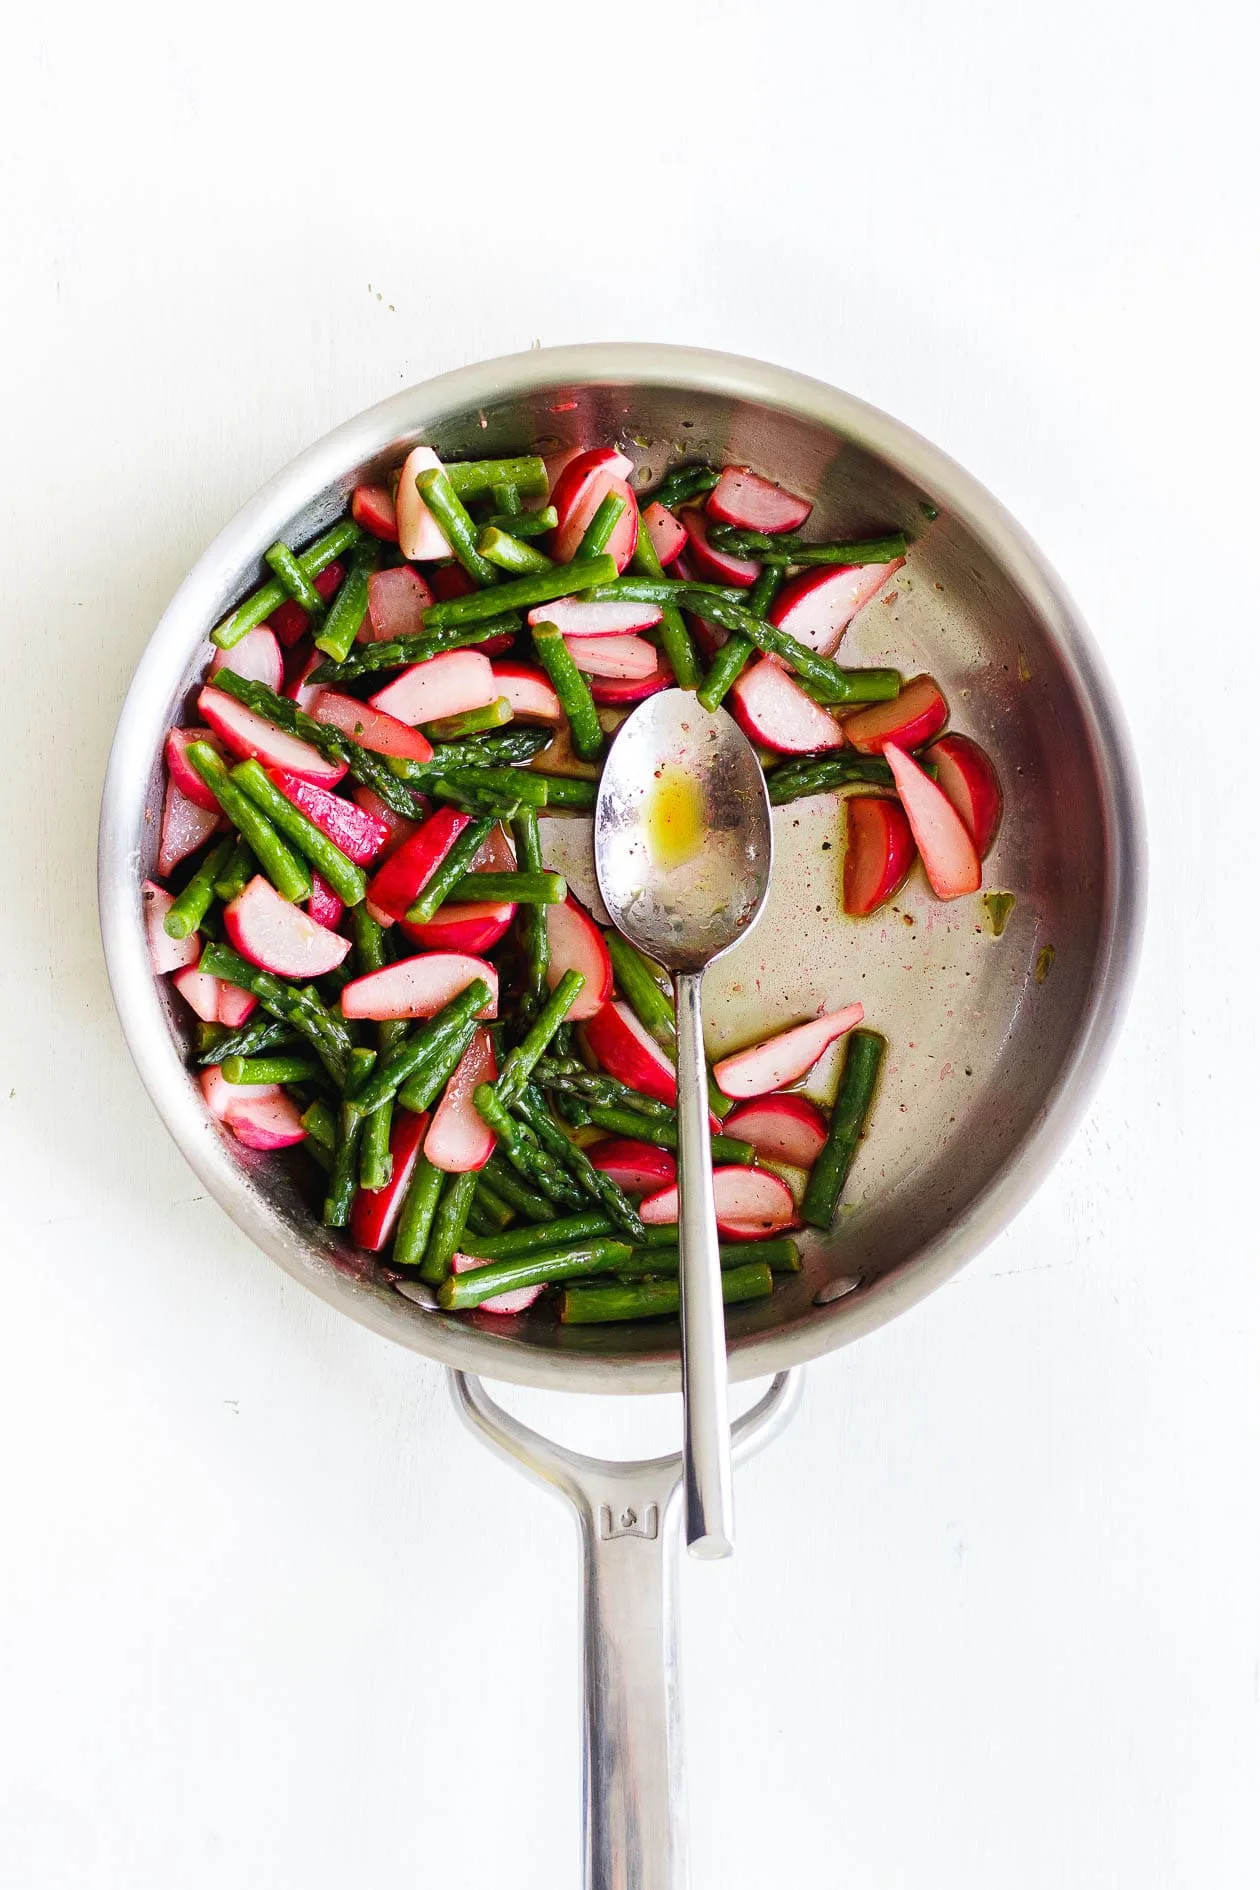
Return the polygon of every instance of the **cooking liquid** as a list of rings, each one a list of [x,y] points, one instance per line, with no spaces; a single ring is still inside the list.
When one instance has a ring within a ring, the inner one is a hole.
[[[706,829],[703,795],[695,778],[674,763],[662,767],[650,793],[645,823],[648,847],[654,864],[667,872],[687,863],[702,849]]]

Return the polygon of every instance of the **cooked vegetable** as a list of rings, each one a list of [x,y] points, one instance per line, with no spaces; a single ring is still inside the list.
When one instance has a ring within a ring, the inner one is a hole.
[[[879,1033],[865,1028],[853,1032],[846,1045],[845,1058],[825,1146],[814,1164],[802,1204],[802,1216],[809,1224],[826,1229],[831,1226],[842,1192],[867,1123],[887,1046],[886,1039]]]

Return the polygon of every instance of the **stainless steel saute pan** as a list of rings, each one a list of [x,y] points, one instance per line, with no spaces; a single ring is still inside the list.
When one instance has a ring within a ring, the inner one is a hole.
[[[812,526],[847,536],[902,525],[915,542],[888,600],[869,605],[845,643],[850,660],[932,672],[952,702],[952,725],[975,735],[994,756],[1006,790],[1006,817],[984,884],[1016,895],[1000,938],[978,897],[941,906],[915,878],[886,912],[862,923],[839,919],[836,803],[825,796],[776,811],[776,877],[763,923],[705,985],[711,1050],[858,997],[892,1046],[875,1117],[833,1236],[808,1239],[805,1272],[728,1318],[733,1377],[775,1381],[738,1428],[741,1453],[783,1423],[793,1396],[792,1368],[878,1326],[931,1291],[981,1249],[1031,1195],[1077,1120],[1118,1023],[1141,926],[1143,863],[1137,786],[1121,722],[1089,635],[1053,575],[1002,507],[947,457],[883,413],[814,380],[751,360],[671,347],[602,345],[526,353],[460,370],[395,396],[333,432],[283,470],[223,531],[181,586],[142,657],[120,718],[102,804],[99,861],[101,923],[113,990],[132,1053],[156,1107],[199,1176],[241,1227],[293,1276],[367,1326],[452,1368],[456,1400],[469,1425],[576,1505],[587,1559],[587,1884],[664,1890],[685,1876],[677,1806],[670,1800],[677,1762],[670,1603],[676,1461],[617,1467],[579,1458],[535,1437],[494,1405],[478,1376],[573,1391],[660,1392],[678,1384],[676,1327],[564,1328],[543,1317],[449,1316],[423,1307],[316,1221],[284,1163],[244,1151],[210,1121],[184,1063],[183,1023],[149,969],[138,889],[156,854],[163,740],[205,662],[205,633],[258,578],[260,554],[276,538],[302,543],[343,510],[352,485],[384,475],[421,438],[447,457],[469,457],[619,440],[647,482],[670,461],[695,455],[749,463],[815,498]]]

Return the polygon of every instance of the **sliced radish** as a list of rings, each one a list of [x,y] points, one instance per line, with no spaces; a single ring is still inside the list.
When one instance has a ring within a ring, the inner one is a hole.
[[[181,940],[171,938],[164,930],[164,920],[174,902],[174,896],[151,880],[144,880],[141,890],[151,967],[159,975],[178,971],[197,963],[201,949],[201,940],[195,932]]]
[[[219,813],[219,805],[212,792],[186,758],[185,751],[192,742],[204,742],[222,757],[223,750],[210,727],[174,728],[167,735],[164,752],[167,769],[171,780],[184,796],[206,811]]]
[[[495,694],[507,699],[512,709],[513,719],[548,724],[559,724],[563,719],[563,711],[553,686],[542,672],[528,665],[519,663],[496,663],[493,668]]]
[[[402,934],[424,949],[483,955],[502,939],[510,927],[517,910],[515,904],[478,902],[442,905],[433,921],[425,923],[399,922]]]
[[[357,486],[351,495],[351,514],[356,523],[374,536],[387,542],[397,542],[398,530],[394,499],[387,486]]]
[[[216,977],[201,972],[191,965],[175,973],[171,981],[200,1020],[211,1023],[218,1021],[220,982]]]
[[[496,824],[491,829],[474,856],[470,868],[471,872],[510,873],[516,871],[516,857],[514,849],[501,824]]]
[[[760,571],[760,565],[754,560],[738,558],[713,546],[709,541],[706,514],[697,507],[684,507],[679,514],[688,538],[687,554],[694,565],[697,576],[702,580],[747,587],[754,583]]]
[[[676,1159],[670,1151],[647,1142],[626,1138],[605,1140],[588,1149],[588,1154],[593,1166],[612,1177],[625,1192],[632,1194],[653,1194],[676,1180]]]
[[[312,891],[306,902],[306,911],[315,922],[331,930],[339,924],[345,910],[344,902],[329,884],[317,871],[312,871]]]
[[[607,1074],[648,1096],[670,1105],[676,1102],[676,1073],[673,1065],[623,999],[604,1004],[585,1024],[585,1040],[591,1053]]]
[[[899,559],[882,565],[824,566],[804,570],[782,586],[771,607],[768,620],[788,632],[807,647],[823,655],[833,655],[853,618],[883,587],[905,560]]]
[[[418,572],[405,565],[371,573],[368,582],[368,611],[367,624],[370,628],[369,640],[389,641],[420,633],[424,627],[423,613],[434,601],[432,592]]]
[[[565,635],[599,636],[628,634],[651,627],[660,622],[662,614],[659,605],[614,599],[591,601],[576,596],[557,599],[528,612],[530,626],[551,621]]]
[[[796,1224],[796,1208],[790,1188],[777,1176],[759,1168],[725,1165],[713,1171],[713,1194],[718,1231],[730,1239],[761,1239],[781,1233]],[[676,1224],[679,1217],[679,1190],[675,1184],[643,1200],[638,1210],[646,1225]]]
[[[389,1020],[395,1018],[432,1017],[477,978],[484,980],[492,994],[488,1004],[479,1016],[492,1019],[497,1012],[498,972],[490,962],[470,954],[433,952],[403,960],[349,982],[341,993],[341,1009],[347,1019]]]
[[[570,894],[564,904],[550,904],[545,908],[549,951],[548,984],[553,990],[565,971],[574,968],[583,974],[585,982],[567,1016],[569,1023],[593,1019],[606,1004],[612,989],[612,965],[606,944],[597,926]]]
[[[812,510],[812,504],[746,468],[732,465],[724,468],[717,485],[708,495],[707,512],[716,519],[745,530],[767,533],[793,531],[806,520]]]
[[[843,875],[843,910],[852,916],[868,916],[889,900],[903,883],[915,861],[916,849],[908,818],[898,801],[872,796],[853,796],[846,802],[846,838]]]
[[[564,641],[578,668],[585,674],[611,680],[643,682],[655,676],[658,665],[658,653],[655,647],[639,636],[566,636]]]
[[[473,1092],[478,1084],[493,1082],[498,1072],[489,1032],[478,1029],[446,1086],[424,1144],[425,1157],[435,1167],[452,1174],[482,1169],[493,1152],[496,1139],[473,1104]]]
[[[391,829],[387,822],[368,810],[318,785],[280,769],[270,769],[269,776],[273,785],[350,858],[358,864],[367,864],[379,854],[390,836]]]
[[[307,639],[303,639],[287,654],[290,660],[286,662],[286,679],[283,692],[286,698],[294,702],[299,709],[309,714],[322,691],[322,685],[312,685],[308,680],[313,671],[325,660],[322,652],[314,648]]]
[[[200,1071],[199,1082],[206,1105],[215,1120],[226,1123],[234,1112],[250,1103],[274,1098],[284,1093],[279,1085],[269,1084],[232,1085],[228,1082],[219,1066],[213,1066]]]
[[[515,1289],[489,1298],[481,1302],[475,1311],[497,1315],[517,1314],[528,1309],[546,1288],[540,1284]],[[490,1263],[483,1258],[458,1251],[452,1255],[451,1268],[455,1275],[475,1270]]]
[[[770,658],[762,657],[740,673],[730,691],[732,713],[747,735],[765,747],[781,753],[806,754],[843,747],[845,738],[837,721],[815,702],[785,670]]]
[[[937,783],[965,824],[981,859],[985,858],[993,843],[1002,817],[1003,801],[1001,785],[992,761],[980,745],[964,735],[952,733],[941,737],[927,752],[927,758],[937,765]]]
[[[436,811],[400,846],[393,852],[369,882],[367,889],[368,905],[380,922],[389,923],[402,918],[421,892],[469,822],[468,815],[447,807]]]
[[[281,1092],[270,1097],[256,1097],[232,1106],[227,1119],[229,1128],[238,1141],[253,1149],[271,1151],[295,1145],[307,1138],[296,1103],[286,1094]]]
[[[623,569],[633,551],[638,527],[637,507],[626,481],[632,463],[615,448],[604,446],[579,453],[563,468],[550,499],[558,514],[558,525],[550,535],[553,554],[559,563],[570,563],[597,508],[609,491],[617,490],[628,502],[606,550],[618,560],[618,571]]]
[[[264,766],[281,768],[327,786],[332,786],[342,779],[346,771],[344,764],[329,760],[310,744],[290,734],[221,691],[208,686],[200,690],[198,709],[235,756],[257,758]],[[320,710],[329,691],[316,706]]]
[[[326,725],[334,727],[362,746],[376,753],[400,756],[420,761],[431,760],[432,746],[420,732],[393,716],[327,688],[321,695],[313,710],[314,719]]]
[[[713,1074],[722,1093],[737,1100],[765,1095],[805,1076],[833,1041],[862,1021],[864,1013],[862,1004],[857,1003],[790,1028],[716,1063]]]
[[[978,890],[981,883],[980,861],[969,831],[943,791],[918,765],[893,742],[885,742],[883,750],[931,885],[939,898],[950,899]]]
[[[377,865],[383,864],[418,828],[420,819],[413,820],[396,813],[373,789],[358,783],[352,791],[352,803],[387,829],[387,837],[376,858]],[[418,797],[421,804],[418,813],[423,811],[427,817],[428,801],[423,797]]]
[[[589,678],[590,693],[596,704],[616,707],[638,701],[673,685],[674,674],[663,651],[657,650],[656,655],[656,666],[651,675],[637,679],[621,680],[595,676]]]
[[[565,469],[584,454],[587,450],[577,444],[561,449],[555,453],[544,457],[544,466],[546,470],[548,482],[548,501],[553,500],[558,482]],[[630,466],[627,460],[625,470],[620,476],[628,476]]]
[[[658,560],[662,567],[666,567],[674,561],[683,550],[687,540],[686,529],[674,513],[658,502],[654,501],[642,512],[642,524],[647,530]]]
[[[230,1029],[236,1029],[245,1023],[257,1008],[258,1000],[254,994],[227,982],[219,981],[217,1022]]]
[[[371,1252],[380,1252],[390,1240],[422,1148],[429,1121],[428,1112],[417,1113],[398,1107],[392,1117],[389,1146],[391,1166],[390,1179],[383,1188],[375,1190],[360,1189],[356,1192],[349,1221],[350,1236],[359,1247]]]
[[[475,649],[449,650],[427,661],[413,665],[370,698],[372,708],[411,726],[483,707],[497,698],[492,665],[486,656]]]
[[[743,1104],[731,1111],[723,1121],[722,1133],[751,1142],[759,1160],[775,1161],[806,1169],[812,1166],[824,1146],[827,1135],[827,1122],[820,1109],[805,1096],[794,1094],[776,1094]]]
[[[243,677],[261,682],[275,692],[279,692],[283,684],[284,664],[280,645],[272,630],[265,624],[251,630],[230,649],[216,649],[210,672],[212,677],[222,670],[229,670]]]
[[[472,594],[478,587],[461,565],[452,560],[435,566],[428,575],[435,601],[450,601],[463,596]]]
[[[920,675],[907,682],[894,700],[871,705],[846,717],[844,724],[845,739],[863,754],[881,753],[886,742],[892,742],[904,750],[916,749],[927,742],[943,728],[948,717],[948,705],[938,686],[929,675]]]
[[[264,970],[290,978],[312,979],[323,975],[343,962],[351,943],[315,921],[308,914],[284,899],[261,874],[254,876],[239,895],[224,908],[224,925],[232,944],[251,963]]]
[[[418,473],[439,467],[441,463],[432,448],[420,446],[412,450],[403,465],[395,498],[395,512],[398,542],[404,557],[415,561],[439,560],[451,557],[451,548],[444,534],[420,496],[415,483]]]
[[[186,796],[171,777],[166,785],[157,868],[160,877],[167,877],[180,862],[196,851],[223,823],[216,803],[214,811],[209,811]]]
[[[293,599],[288,598],[271,613],[269,620],[270,627],[282,645],[287,649],[295,645],[308,630],[310,621],[306,610]],[[338,589],[345,575],[344,567],[337,561],[333,561],[313,581],[315,590],[324,602],[328,602]]]

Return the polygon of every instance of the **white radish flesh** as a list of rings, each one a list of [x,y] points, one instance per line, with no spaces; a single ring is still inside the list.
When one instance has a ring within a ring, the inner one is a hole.
[[[492,1019],[497,1013],[498,975],[494,966],[485,960],[469,954],[431,952],[407,959],[349,982],[342,991],[341,1006],[345,1018],[380,1020],[433,1016],[477,978],[485,981],[492,996],[480,1016]]]
[[[251,963],[264,970],[289,978],[312,979],[323,975],[340,965],[350,949],[350,941],[321,925],[307,913],[285,900],[261,874],[254,876],[239,895],[224,909],[224,925],[233,946]]]
[[[571,896],[562,904],[550,904],[545,908],[549,951],[548,984],[553,990],[566,970],[575,969],[581,972],[585,982],[567,1016],[569,1023],[591,1019],[605,1004],[611,992],[613,978],[611,960],[607,946],[598,928]]]
[[[413,449],[403,465],[395,498],[395,513],[398,543],[405,558],[419,562],[451,557],[451,549],[444,534],[420,496],[415,483],[418,473],[441,466],[438,457],[431,448],[421,446]]]
[[[791,1191],[779,1177],[759,1168],[733,1166],[716,1168],[713,1173],[713,1193],[718,1231],[733,1239],[762,1239],[784,1232],[796,1223],[796,1210]],[[646,1225],[675,1225],[679,1216],[679,1190],[675,1184],[641,1201],[638,1212]]]
[[[527,615],[531,626],[546,622],[554,623],[564,636],[577,635],[591,637],[629,634],[659,624],[662,614],[659,605],[614,599],[589,601],[578,597],[567,597],[532,609]]]
[[[264,625],[254,628],[229,649],[217,649],[211,664],[211,677],[225,668],[247,679],[259,681],[275,692],[280,692],[283,683],[284,667],[280,646],[272,630]]]
[[[448,1083],[432,1120],[424,1145],[425,1156],[435,1167],[449,1173],[461,1173],[481,1169],[492,1155],[496,1139],[474,1106],[473,1093],[478,1084],[493,1082],[498,1072],[488,1031],[478,1028]]]
[[[578,669],[587,675],[618,680],[641,681],[654,676],[658,665],[658,652],[654,646],[637,636],[566,636],[564,641]]]
[[[765,747],[781,753],[798,754],[817,753],[842,747],[846,741],[838,722],[817,704],[783,668],[768,657],[762,657],[741,673],[730,690],[732,711],[746,734]]]
[[[861,1003],[854,1003],[840,1010],[795,1026],[716,1063],[713,1074],[722,1092],[736,1100],[764,1095],[802,1078],[812,1067],[833,1041],[862,1021],[864,1013]]]
[[[188,966],[173,975],[172,983],[200,1020],[211,1023],[219,1022],[220,981],[214,976],[200,972],[194,967]]]
[[[874,598],[905,561],[900,559],[881,565],[819,567],[804,571],[784,585],[771,607],[768,620],[789,632],[796,640],[820,654],[830,656],[836,651],[850,623],[864,606]]]
[[[458,650],[446,652],[409,668],[370,698],[372,708],[412,726],[480,708],[497,699],[493,668],[488,658],[475,650]]]
[[[166,935],[163,922],[174,901],[173,895],[149,879],[142,883],[142,901],[151,966],[156,974],[172,973],[197,963],[201,949],[201,940],[195,932],[180,941]]]
[[[728,466],[723,469],[718,485],[708,495],[707,510],[714,518],[745,530],[767,533],[775,533],[795,530],[807,519],[812,509],[810,502],[763,478],[745,467]]]
[[[882,747],[932,888],[940,899],[950,900],[979,890],[981,882],[980,858],[964,822],[941,789],[895,744],[888,742]]]
[[[165,879],[181,861],[197,851],[222,823],[217,804],[211,812],[187,797],[172,778],[167,781],[163,810],[161,834],[157,865],[159,875]]]
[[[283,768],[306,779],[330,786],[340,781],[346,772],[345,764],[329,760],[310,744],[288,733],[221,691],[208,686],[199,693],[198,710],[234,755],[245,758],[257,758],[264,766]],[[326,692],[317,705],[319,711],[330,692]]]

